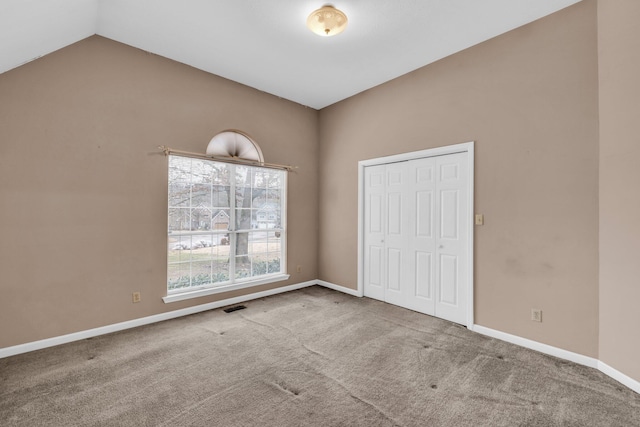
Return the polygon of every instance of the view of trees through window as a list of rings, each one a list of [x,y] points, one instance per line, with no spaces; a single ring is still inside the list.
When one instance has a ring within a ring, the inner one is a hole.
[[[168,290],[173,291],[196,287],[219,286],[283,272],[284,247],[282,243],[284,236],[283,211],[285,192],[285,172],[281,170],[225,163],[193,158],[169,155],[168,232]]]

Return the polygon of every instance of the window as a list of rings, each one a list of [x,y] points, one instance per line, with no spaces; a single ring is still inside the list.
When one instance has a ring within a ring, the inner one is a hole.
[[[164,302],[183,299],[172,295],[200,296],[289,278],[286,274],[286,173],[282,170],[225,163],[201,159],[170,155],[168,178],[168,295]]]

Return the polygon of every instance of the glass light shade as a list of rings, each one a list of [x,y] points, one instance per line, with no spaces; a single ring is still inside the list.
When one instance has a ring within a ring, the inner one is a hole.
[[[319,35],[327,37],[339,34],[346,28],[348,20],[345,14],[341,11],[331,6],[323,6],[323,7],[311,13],[307,19],[307,27],[313,32]]]

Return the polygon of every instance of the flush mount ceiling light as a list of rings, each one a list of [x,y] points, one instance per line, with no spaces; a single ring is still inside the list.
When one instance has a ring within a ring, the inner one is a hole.
[[[311,13],[307,19],[307,27],[313,32],[319,35],[327,37],[339,34],[346,28],[348,20],[345,14],[341,11],[329,5],[326,5],[321,8]]]

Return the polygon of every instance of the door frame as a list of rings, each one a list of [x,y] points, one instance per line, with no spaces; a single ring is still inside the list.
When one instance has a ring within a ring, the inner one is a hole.
[[[357,293],[360,297],[364,296],[364,242],[365,186],[364,173],[365,167],[439,156],[464,152],[468,153],[468,204],[469,208],[468,217],[467,253],[469,265],[466,279],[467,283],[467,328],[471,330],[474,324],[474,226],[474,141],[469,142],[423,150],[404,153],[360,161],[358,163],[358,272]]]

